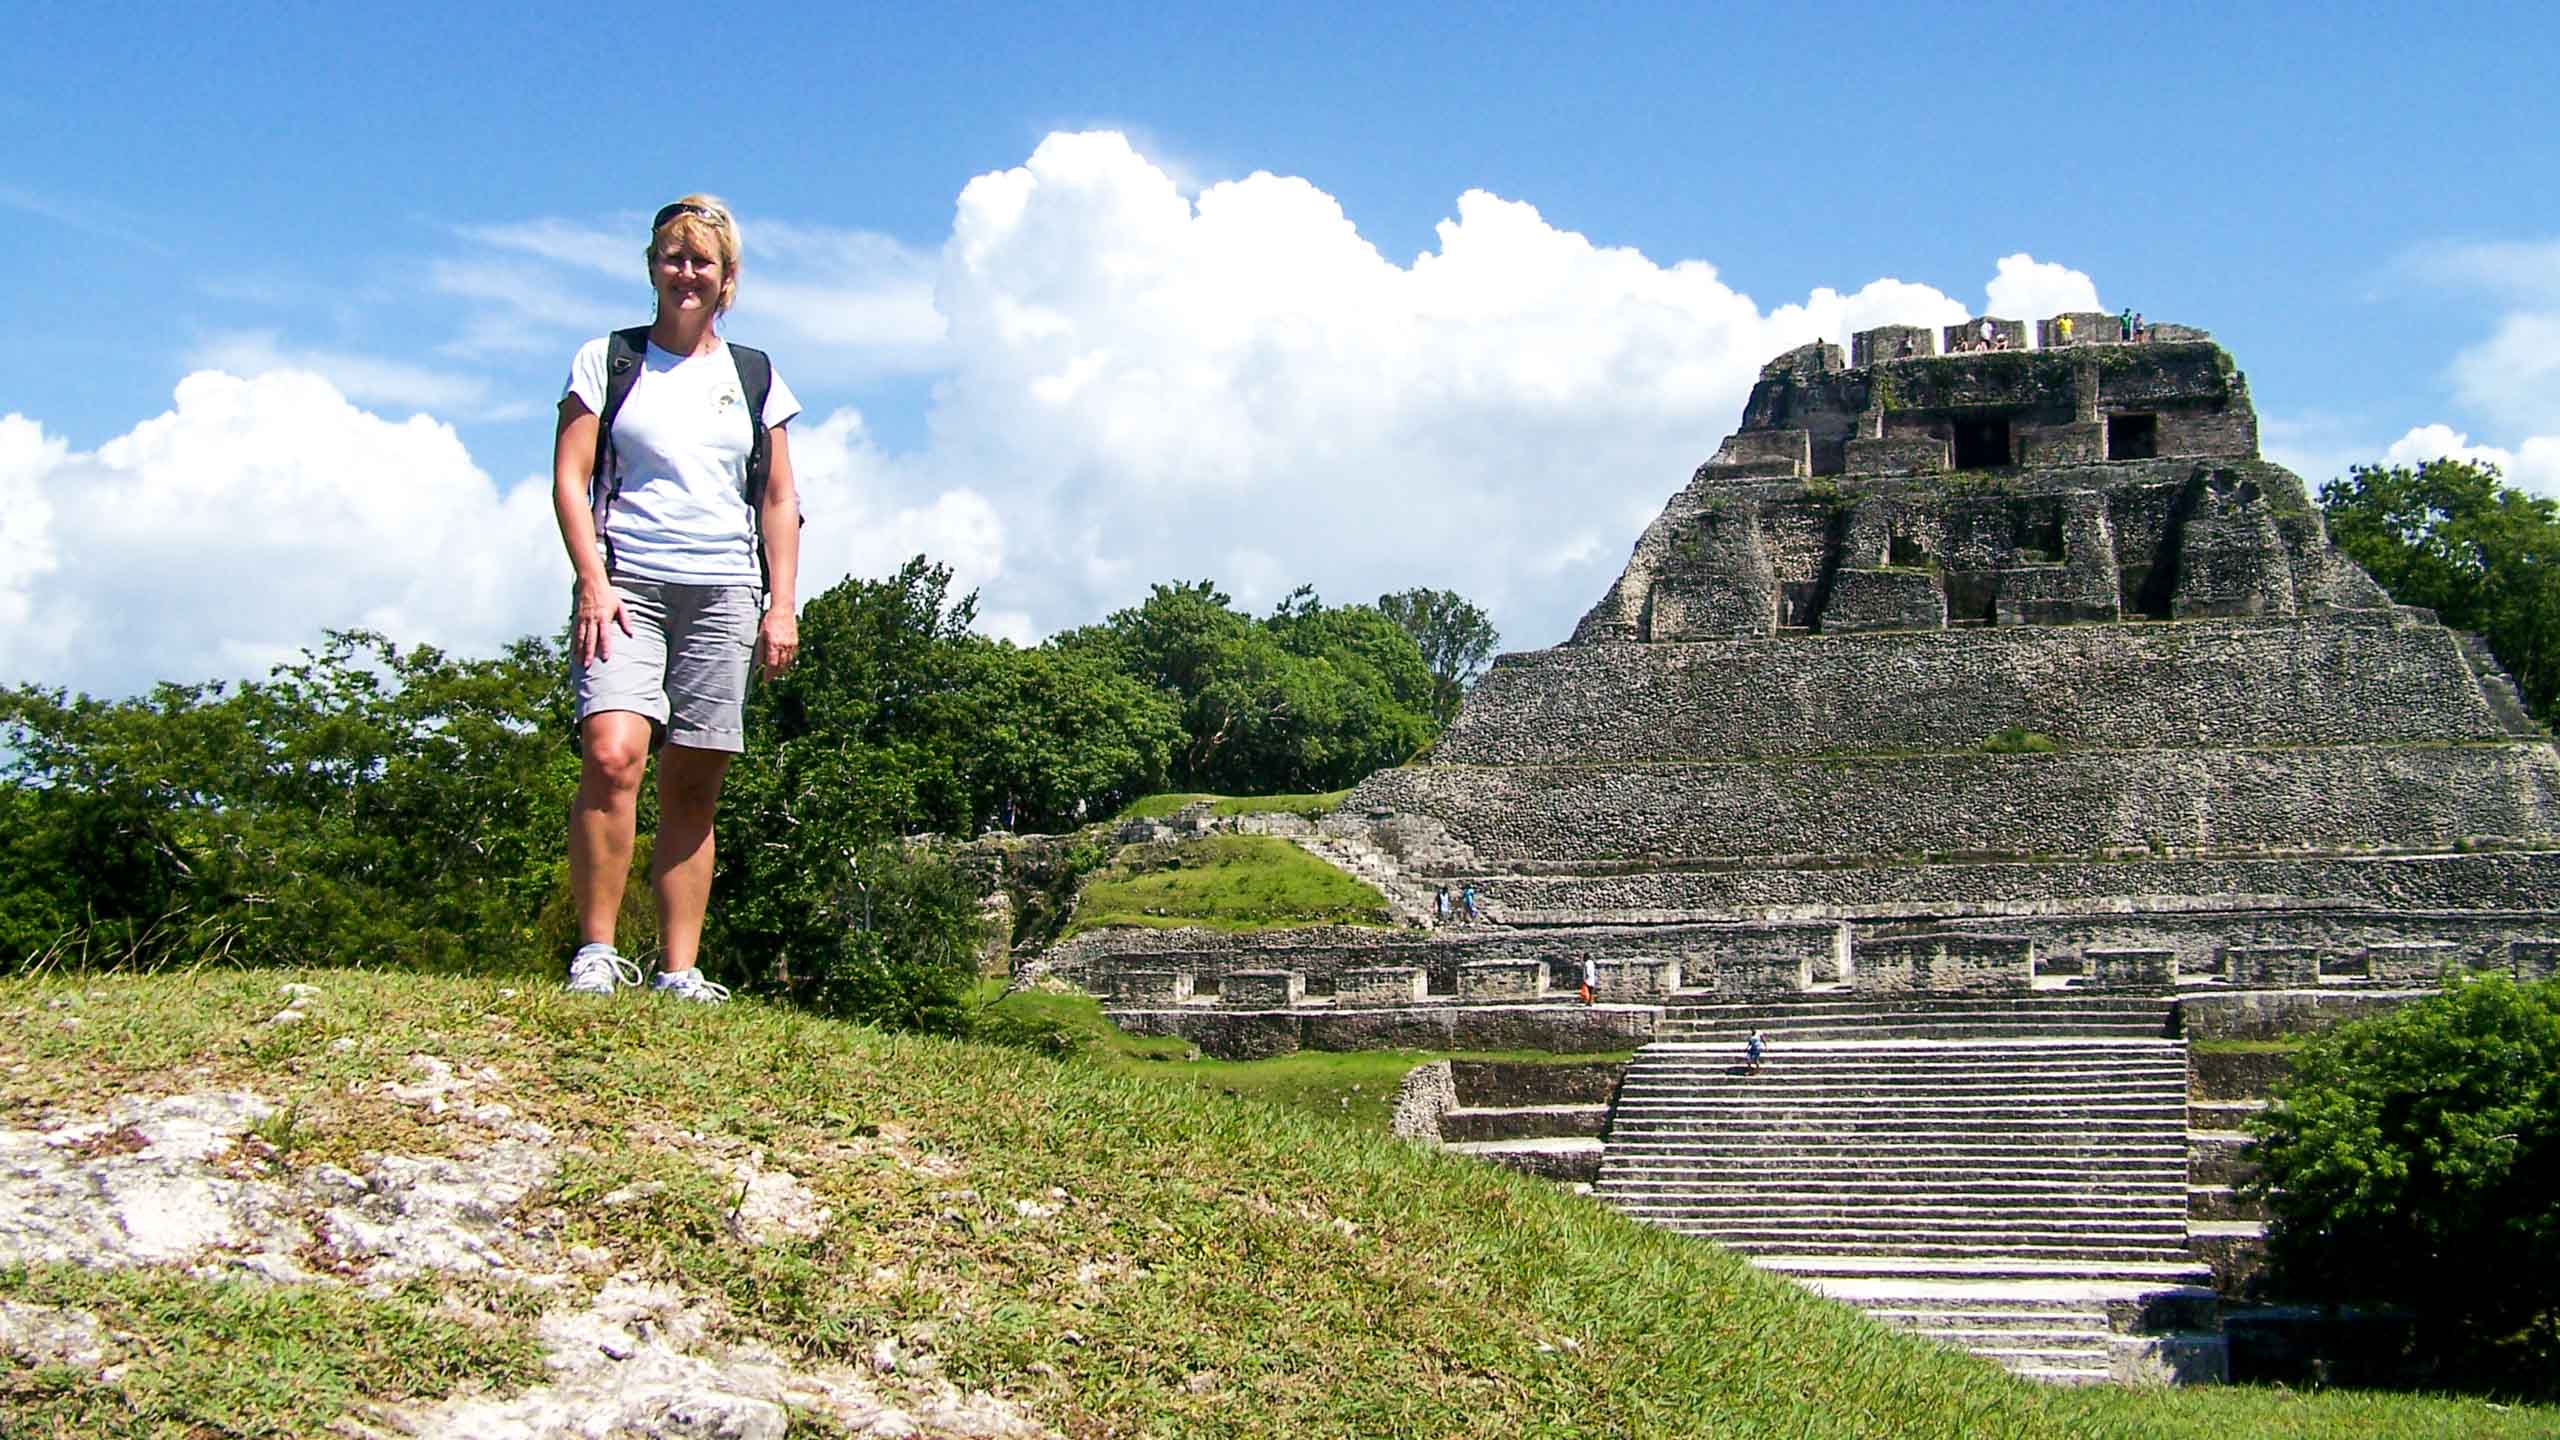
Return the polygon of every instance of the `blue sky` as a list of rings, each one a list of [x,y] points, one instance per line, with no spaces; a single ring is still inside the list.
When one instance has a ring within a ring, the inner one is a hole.
[[[334,623],[475,650],[555,623],[566,579],[544,492],[551,400],[579,337],[646,317],[642,217],[684,190],[720,192],[742,215],[749,252],[732,335],[768,347],[803,398],[814,590],[926,549],[981,589],[990,628],[1026,640],[1133,601],[1150,581],[1210,576],[1259,609],[1303,579],[1338,601],[1429,583],[1485,600],[1514,648],[1554,643],[1615,575],[1642,524],[1732,426],[1754,368],[1779,348],[1879,322],[2048,305],[2079,294],[2213,330],[2250,374],[2270,453],[2317,483],[2350,462],[2464,450],[2560,494],[2560,236],[2549,158],[2560,23],[2538,7],[1904,7],[1179,7],[622,7],[607,22],[502,6],[44,10],[18,27],[16,83],[0,93],[0,209],[13,235],[21,337],[0,364],[0,677],[124,692],[150,680],[255,673]]]

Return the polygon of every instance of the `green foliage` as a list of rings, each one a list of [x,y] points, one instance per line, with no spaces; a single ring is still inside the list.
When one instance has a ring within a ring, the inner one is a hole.
[[[1206,580],[1184,585],[1156,585],[1145,603],[1058,639],[1060,649],[1093,655],[1169,696],[1178,707],[1182,739],[1171,760],[1170,777],[1180,788],[1242,794],[1331,789],[1409,757],[1437,735],[1430,713],[1433,680],[1410,636],[1372,607],[1326,608],[1306,589],[1294,593],[1264,622],[1232,609],[1227,597]]]
[[[889,864],[863,856],[888,838],[931,831],[970,836],[994,822],[1040,828],[1117,805],[1157,785],[1177,731],[1170,701],[1091,654],[1047,649],[1027,651],[969,633],[975,596],[952,597],[949,570],[918,557],[886,581],[848,579],[808,602],[801,615],[802,657],[793,670],[750,697],[750,731],[758,739],[731,769],[723,804],[718,881],[709,922],[713,963],[731,982],[783,981],[832,1013],[948,1031],[957,1025],[947,962],[955,941],[939,880],[922,879],[921,861]],[[882,916],[910,918],[922,929],[903,937]]]
[[[2252,1187],[2268,1208],[2270,1261],[2278,1286],[2297,1297],[2404,1308],[2415,1320],[2415,1361],[2429,1382],[2560,1397],[2560,1132],[2560,981],[2524,987],[2492,975],[2308,1040],[2295,1057],[2292,1081],[2257,1122],[2260,1175]]]
[[[1465,693],[1491,660],[1501,638],[1483,609],[1452,591],[1419,587],[1380,596],[1376,609],[1413,638],[1432,677],[1431,710],[1435,722],[1444,727],[1454,719]]]
[[[855,858],[838,886],[825,899],[792,959],[791,996],[823,1013],[921,1033],[956,1035],[972,1032],[974,1012],[969,1002],[977,980],[978,958],[988,938],[975,889],[950,863],[903,846],[878,846]]]
[[[1985,753],[2000,754],[2033,754],[2052,753],[2058,748],[2055,740],[2048,735],[2013,724],[2004,727],[1985,739],[1980,747]]]
[[[535,914],[562,867],[560,829],[576,766],[566,747],[562,659],[550,644],[527,638],[495,660],[454,660],[429,647],[404,651],[366,632],[333,632],[324,646],[257,683],[162,685],[137,700],[105,701],[27,686],[0,693],[0,846],[12,859],[0,874],[0,972],[42,963],[150,967],[201,962],[511,966],[525,963]]]
[[[2535,717],[2551,723],[2560,694],[2560,505],[2504,484],[2496,467],[2440,458],[2415,467],[2360,466],[2321,487],[2320,498],[2330,536],[2400,603],[2434,609],[2449,626],[2481,632],[2500,664],[2510,671]]]
[[[1152,852],[1137,846],[1085,883],[1069,933],[1116,925],[1164,927],[1199,926],[1237,932],[1324,924],[1385,925],[1390,916],[1379,892],[1276,837],[1220,834],[1182,842]]]

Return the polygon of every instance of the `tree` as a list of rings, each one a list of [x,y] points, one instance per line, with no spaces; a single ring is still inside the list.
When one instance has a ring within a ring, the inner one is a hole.
[[[2267,1207],[2270,1269],[2278,1288],[2301,1298],[2402,1308],[2413,1318],[2417,1360],[2431,1381],[2552,1396],[2560,1393],[2560,1161],[2560,981],[2527,986],[2490,975],[2315,1038],[2295,1058],[2291,1081],[2256,1122],[2259,1174],[2251,1187]]]
[[[1207,580],[1179,585],[1156,585],[1145,603],[1059,639],[1061,649],[1105,655],[1117,668],[1169,694],[1179,707],[1182,737],[1171,764],[1171,781],[1180,787],[1243,794],[1326,790],[1348,785],[1375,769],[1400,762],[1430,742],[1436,730],[1427,711],[1430,681],[1417,649],[1383,614],[1367,607],[1328,608],[1303,587],[1262,622],[1234,609],[1225,594]]]
[[[1442,727],[1454,719],[1465,693],[1493,656],[1501,638],[1487,615],[1477,606],[1452,591],[1417,588],[1380,596],[1376,608],[1413,638],[1434,681],[1432,716]]]
[[[2560,506],[2504,484],[2496,467],[2440,458],[2415,467],[2353,467],[2348,478],[2323,485],[2320,497],[2331,537],[2400,603],[2433,609],[2448,625],[2479,632],[2516,682],[2535,717],[2550,723],[2560,698]]]
[[[560,821],[577,773],[567,746],[562,656],[550,643],[527,638],[494,660],[455,660],[427,646],[406,651],[366,632],[333,632],[321,648],[241,686],[161,684],[145,697],[110,702],[26,686],[0,694],[0,848],[0,971],[49,956],[92,964],[150,966],[220,960],[254,963],[387,964],[512,968],[528,958],[536,917],[561,871]]]

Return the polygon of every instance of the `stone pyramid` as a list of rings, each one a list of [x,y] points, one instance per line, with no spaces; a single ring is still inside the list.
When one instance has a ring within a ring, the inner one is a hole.
[[[2003,348],[1939,355],[1930,332],[1896,327],[1792,351],[1764,367],[1737,430],[1643,534],[1624,573],[1562,646],[1500,658],[1427,762],[1372,775],[1329,824],[1395,855],[1408,879],[1474,885],[1489,918],[1514,932],[1591,933],[1590,953],[1676,957],[1681,992],[1771,996],[1837,985],[1885,991],[2427,985],[2455,966],[2550,974],[2560,920],[2560,756],[2478,641],[2390,598],[2331,543],[2299,477],[2261,458],[2245,377],[2203,332],[2168,326],[2122,344],[2111,316],[2073,316],[2082,343],[2025,350],[2020,326],[1999,321]]]

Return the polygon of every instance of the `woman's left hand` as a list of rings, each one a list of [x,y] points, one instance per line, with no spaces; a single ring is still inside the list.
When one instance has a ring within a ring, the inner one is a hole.
[[[799,645],[795,615],[787,607],[775,606],[765,611],[756,640],[755,662],[762,676],[770,680],[789,669],[796,659]]]

